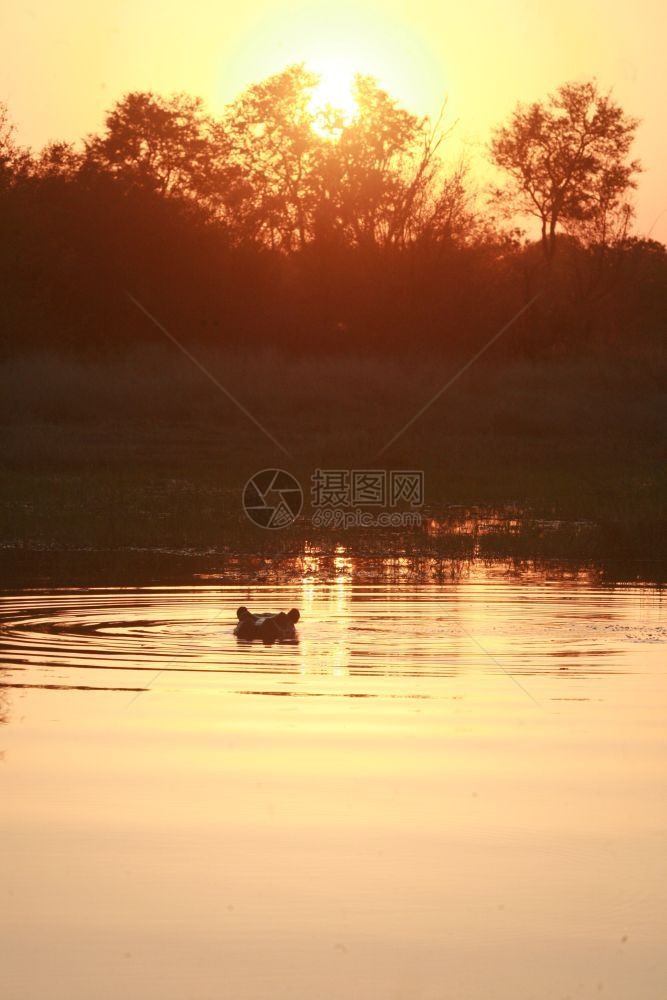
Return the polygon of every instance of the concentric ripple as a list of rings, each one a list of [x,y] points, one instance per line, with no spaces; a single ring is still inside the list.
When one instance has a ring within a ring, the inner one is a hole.
[[[390,694],[392,682],[400,682],[400,694],[408,695],[410,677],[420,686],[412,694],[435,696],[443,689],[436,686],[426,692],[421,682],[474,673],[506,673],[521,678],[567,673],[586,676],[629,670],[637,660],[627,655],[641,645],[663,644],[667,631],[660,594],[648,588],[597,589],[579,581],[518,581],[482,572],[462,582],[443,584],[356,584],[349,574],[321,584],[309,577],[290,586],[240,588],[228,586],[26,591],[4,597],[2,602],[0,663],[3,686],[143,690],[156,673],[172,688],[188,688],[199,674],[216,675],[218,687],[238,689],[240,675],[249,690],[260,690],[252,676],[262,679],[264,692],[285,694],[285,683],[291,680],[301,694],[308,693],[308,679],[351,677],[350,695]],[[271,645],[239,643],[233,635],[236,607],[243,602],[258,610],[277,610],[297,606],[303,611],[296,642]]]

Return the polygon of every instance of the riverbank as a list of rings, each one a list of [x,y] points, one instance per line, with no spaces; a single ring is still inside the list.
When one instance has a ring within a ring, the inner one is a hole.
[[[479,365],[467,372],[378,457],[377,453],[458,370],[457,363],[417,359],[407,367],[395,361],[345,358],[287,360],[266,353],[254,359],[221,353],[201,358],[208,369],[289,453],[288,457],[186,359],[160,345],[122,358],[95,362],[49,356],[7,362],[0,367],[0,404],[2,473],[0,543],[7,550],[155,550],[270,553],[310,543],[329,548],[342,544],[363,554],[409,551],[418,555],[549,557],[588,559],[664,558],[667,554],[664,521],[667,498],[665,450],[665,358],[629,359],[626,364],[595,358]],[[409,531],[313,529],[310,490],[315,469],[416,469],[424,471],[422,527]],[[244,483],[258,470],[278,466],[292,472],[302,485],[306,502],[301,517],[285,531],[265,532],[250,524],[241,507]]]

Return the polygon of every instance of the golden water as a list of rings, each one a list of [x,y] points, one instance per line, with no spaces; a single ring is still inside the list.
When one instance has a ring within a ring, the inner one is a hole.
[[[607,1000],[659,1000],[667,995],[667,764],[665,647],[667,619],[662,592],[648,586],[602,588],[586,578],[509,577],[502,567],[475,567],[456,582],[425,584],[360,580],[351,561],[342,561],[339,575],[323,583],[315,571],[284,585],[23,590],[3,598],[0,712],[2,716],[2,978],[10,1000],[344,1000],[556,1000],[597,997]],[[237,605],[257,610],[302,609],[296,644],[242,645],[231,635]]]

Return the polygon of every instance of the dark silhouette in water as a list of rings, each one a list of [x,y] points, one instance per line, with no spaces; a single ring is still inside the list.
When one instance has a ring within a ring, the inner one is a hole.
[[[234,631],[235,635],[242,640],[251,641],[255,639],[260,639],[267,643],[272,643],[276,641],[295,638],[294,624],[301,618],[298,609],[292,609],[287,613],[282,612],[275,614],[253,614],[246,607],[240,606],[237,611],[238,623]]]

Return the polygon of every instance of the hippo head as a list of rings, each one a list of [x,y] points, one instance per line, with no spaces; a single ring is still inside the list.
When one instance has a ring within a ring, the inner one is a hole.
[[[280,612],[276,614],[253,614],[244,606],[240,606],[237,611],[238,624],[234,633],[243,640],[261,639],[269,643],[284,639],[291,639],[295,637],[294,626],[301,616],[297,609],[291,609],[288,613]]]

